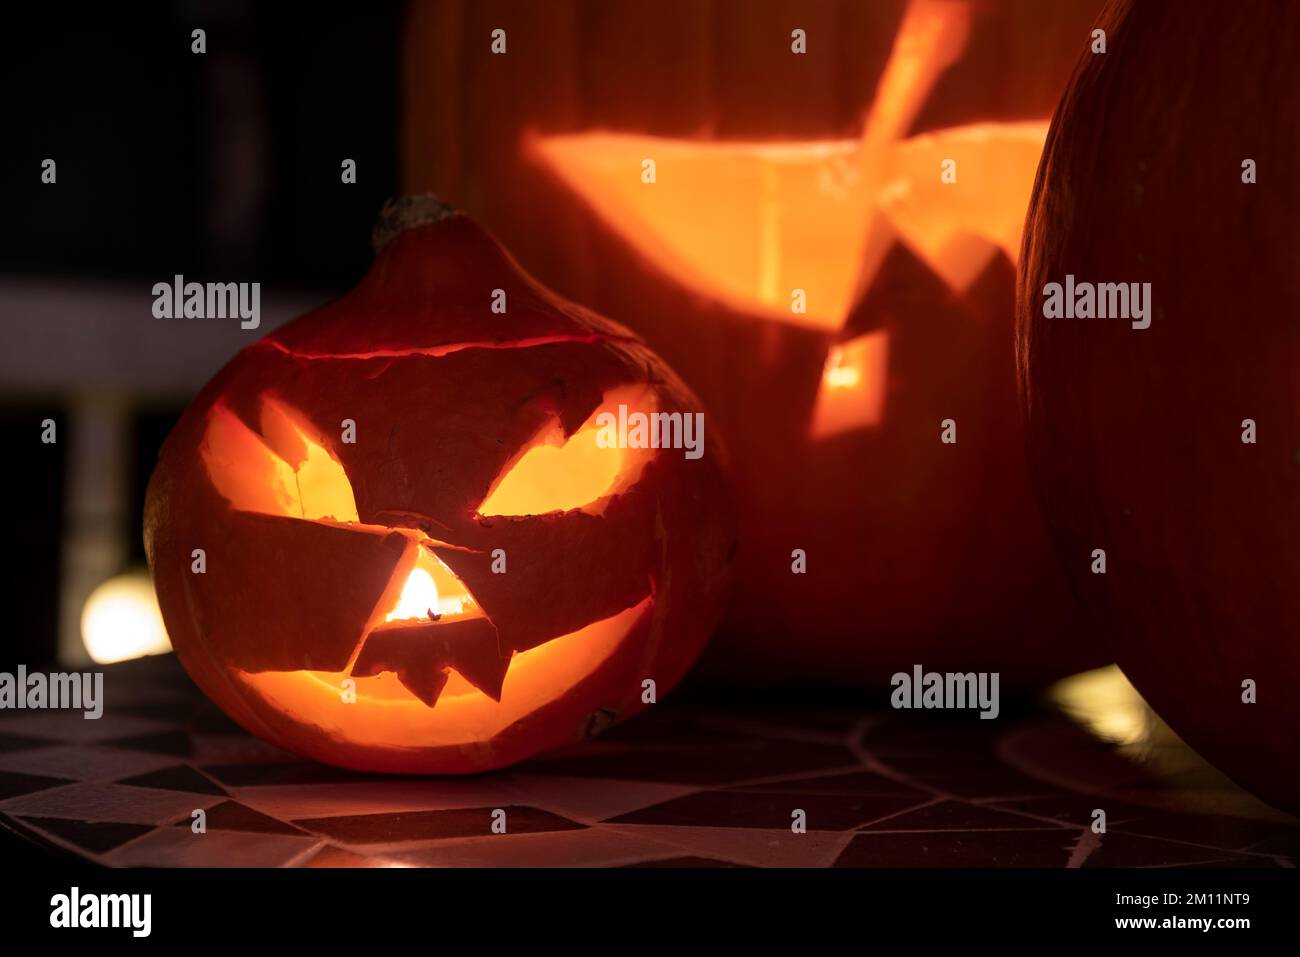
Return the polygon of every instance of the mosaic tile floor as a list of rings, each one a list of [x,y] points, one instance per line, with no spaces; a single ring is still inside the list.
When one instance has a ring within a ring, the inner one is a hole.
[[[1054,712],[1031,712],[987,722],[969,716],[944,721],[889,710],[721,707],[669,702],[585,745],[494,775],[455,779],[405,779],[356,774],[302,761],[241,732],[195,691],[170,656],[108,668],[105,680],[109,708],[98,722],[63,712],[0,712],[0,842],[18,839],[4,827],[108,866],[706,866],[711,867],[1142,866],[1291,867],[1300,859],[1300,822],[1268,810],[1213,775],[1160,776],[1125,759]],[[1107,834],[1094,834],[1089,826],[1096,807],[1107,811]],[[493,809],[506,810],[507,834],[489,833]],[[206,810],[207,834],[191,833],[191,813]],[[807,834],[791,833],[793,810],[806,813]]]

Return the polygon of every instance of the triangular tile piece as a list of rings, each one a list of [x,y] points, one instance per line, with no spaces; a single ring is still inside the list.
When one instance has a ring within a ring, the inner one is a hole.
[[[218,797],[185,792],[146,789],[124,786],[106,780],[95,780],[70,783],[7,800],[4,806],[5,814],[102,822],[123,822],[153,826],[165,826],[198,808],[207,808],[221,802]]]
[[[667,845],[628,829],[597,828],[484,836],[462,840],[419,841],[401,845],[392,844],[382,847],[383,856],[395,863],[420,867],[531,868],[614,867],[671,856],[683,856],[690,853],[676,846]]]
[[[871,795],[878,796],[901,795],[921,795],[925,792],[880,774],[863,771],[814,776],[759,784],[743,785],[730,790],[756,793],[769,792],[795,794],[833,795]]]
[[[388,844],[409,841],[428,841],[449,838],[481,837],[492,836],[493,808],[468,808],[460,809],[371,814],[298,820],[298,825],[346,844]],[[586,826],[534,807],[510,806],[505,808],[507,834],[516,834],[572,830]]]
[[[327,844],[300,866],[312,868],[344,868],[391,867],[390,863],[381,858],[371,857],[353,852],[337,846]]]
[[[115,822],[88,822],[70,819],[31,817],[19,817],[20,820],[62,840],[93,853],[104,853],[154,829],[153,825],[135,824]]]
[[[694,793],[695,786],[611,779],[592,779],[534,774],[521,770],[512,775],[521,793],[526,796],[529,804],[577,820],[604,820]]]
[[[175,757],[130,750],[106,748],[93,744],[56,744],[49,747],[27,749],[0,754],[0,770],[59,779],[68,778],[80,781],[108,780],[147,773],[176,763]],[[57,814],[54,816],[75,817],[75,814]],[[86,819],[96,819],[93,814]]]
[[[112,866],[138,867],[259,868],[290,866],[311,852],[317,842],[309,836],[213,831],[198,836],[180,828],[162,828],[107,855],[106,862]]]
[[[605,823],[693,827],[774,829],[789,827],[795,809],[803,810],[808,831],[850,830],[914,806],[918,800],[912,795],[838,795],[834,794],[749,792],[734,791],[701,791],[621,815]]]
[[[624,833],[649,839],[681,849],[681,856],[728,860],[754,867],[826,867],[837,858],[853,836],[853,832],[809,831],[805,834],[795,834],[787,827],[769,830],[749,828],[640,825],[619,825],[618,830]]]
[[[346,783],[374,780],[373,776],[354,771],[313,763],[300,762],[296,763],[246,763],[205,765],[202,770],[224,785],[231,787],[306,785]]]
[[[213,781],[188,765],[178,765],[120,780],[115,783],[131,786],[202,794],[227,795],[227,792]]]
[[[859,832],[835,862],[834,867],[908,868],[927,867],[1005,867],[1064,868],[1069,860],[1075,836],[1071,831],[1051,829],[1013,832],[1005,831],[944,831],[924,834]]]
[[[71,783],[68,779],[55,778],[14,772],[0,771],[0,800],[6,799],[39,791]]]
[[[991,807],[956,801],[942,801],[874,822],[868,829],[874,831],[937,831],[960,830],[980,831],[997,830],[1055,830],[1052,824],[997,810]]]
[[[184,732],[164,731],[108,740],[102,743],[110,746],[152,753],[188,757],[192,752],[192,743],[189,735]]]
[[[1084,862],[1083,867],[1143,867],[1188,865],[1201,866],[1210,862],[1236,861],[1253,866],[1269,866],[1272,861],[1252,855],[1235,855],[1229,852],[1188,843],[1138,836],[1110,830],[1103,838],[1100,845]]]
[[[206,810],[206,826],[209,831],[232,831],[271,834],[304,835],[303,831],[290,824],[261,813],[235,801],[225,801]],[[188,817],[177,822],[175,826],[189,828],[193,820]]]

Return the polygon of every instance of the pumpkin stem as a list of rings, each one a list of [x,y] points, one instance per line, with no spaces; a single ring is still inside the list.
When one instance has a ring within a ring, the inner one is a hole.
[[[376,256],[393,239],[406,230],[440,222],[458,214],[458,210],[440,200],[430,192],[389,199],[384,205],[372,233],[372,247]]]

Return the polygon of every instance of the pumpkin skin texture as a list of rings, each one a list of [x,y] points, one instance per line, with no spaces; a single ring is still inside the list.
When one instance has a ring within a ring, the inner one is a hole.
[[[489,235],[463,215],[422,196],[390,206],[375,238],[381,246],[370,272],[350,293],[247,346],[200,392],[166,440],[146,495],[145,544],[167,630],[182,664],[204,692],[246,729],[298,754],[349,768],[398,773],[468,773],[500,767],[587,736],[642,709],[645,679],[661,697],[690,668],[719,619],[726,596],[735,535],[718,436],[707,433],[703,456],[689,461],[681,448],[601,448],[592,423],[603,410],[697,413],[700,404],[674,374],[630,332],[556,296],[529,278]],[[494,290],[504,291],[505,312],[493,312]],[[204,573],[194,573],[194,549],[203,549]]]
[[[868,113],[883,95],[888,63],[912,6],[902,0],[790,3],[753,1],[653,4],[445,2],[414,9],[407,41],[404,176],[407,189],[433,189],[480,215],[550,285],[633,328],[684,377],[716,416],[732,454],[741,532],[732,604],[697,673],[727,684],[831,683],[882,688],[917,663],[947,671],[1000,671],[1003,687],[1028,687],[1105,661],[1078,628],[1078,613],[1055,561],[1031,487],[1014,373],[1014,251],[999,250],[963,289],[954,289],[912,244],[892,239],[865,289],[853,290],[866,225],[826,199],[846,167],[832,163],[772,219],[793,224],[802,208],[825,204],[823,217],[780,246],[783,263],[805,248],[827,248],[808,264],[838,263],[851,282],[832,297],[818,277],[792,268],[772,283],[781,300],[767,310],[729,296],[708,259],[687,257],[680,276],[655,255],[670,244],[625,216],[611,215],[582,190],[598,133],[666,138],[618,159],[619,176],[651,206],[681,182],[690,149],[759,142],[793,147],[860,140]],[[965,128],[1048,122],[1102,0],[929,4],[937,12],[969,10],[969,29],[897,135],[900,142]],[[872,335],[888,340],[878,418],[831,434],[814,433],[830,355]],[[954,196],[980,193],[980,156],[973,151],[917,159],[919,218],[944,218]],[[763,219],[722,189],[752,169],[740,166],[677,218],[678,239],[702,232],[730,215],[755,225],[736,239],[757,235]],[[791,320],[790,288],[806,288],[810,311],[844,292],[845,312],[819,324]],[[544,166],[532,145],[550,135],[573,138],[573,151]],[[1024,213],[1037,156],[1016,168],[1023,181],[1015,216]],[[939,186],[939,161],[957,154],[959,186]],[[639,183],[642,155],[658,157],[658,183]],[[498,26],[508,31],[508,54],[492,55],[488,36]],[[807,54],[791,53],[793,27],[807,30]],[[941,422],[956,420],[958,444],[941,444]],[[792,573],[795,548],[806,554],[806,573]]]
[[[1106,10],[1107,54],[1083,58],[1052,126],[1026,228],[1017,345],[1033,462],[1061,563],[1125,673],[1163,719],[1197,751],[1244,786],[1281,809],[1300,811],[1300,642],[1300,457],[1300,191],[1293,175],[1300,139],[1300,8],[1286,3],[1117,3]],[[1139,330],[1123,319],[1044,319],[1044,286],[1068,275],[1082,282],[1151,282],[1151,326]],[[1094,548],[1106,550],[1106,574],[1092,574]],[[1243,183],[1244,159],[1257,162],[1258,183]],[[1256,682],[1258,703],[1243,703],[1243,681]],[[1247,418],[1257,423],[1257,443],[1243,443]]]

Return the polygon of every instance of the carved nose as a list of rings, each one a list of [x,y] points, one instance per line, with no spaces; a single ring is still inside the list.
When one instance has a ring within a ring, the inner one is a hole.
[[[384,672],[393,672],[404,686],[428,706],[433,708],[446,685],[452,668],[477,689],[499,702],[512,651],[501,651],[496,627],[477,605],[465,584],[429,549],[421,544],[418,561],[408,574],[399,598],[382,622],[368,634],[350,674],[356,677],[372,677]]]

